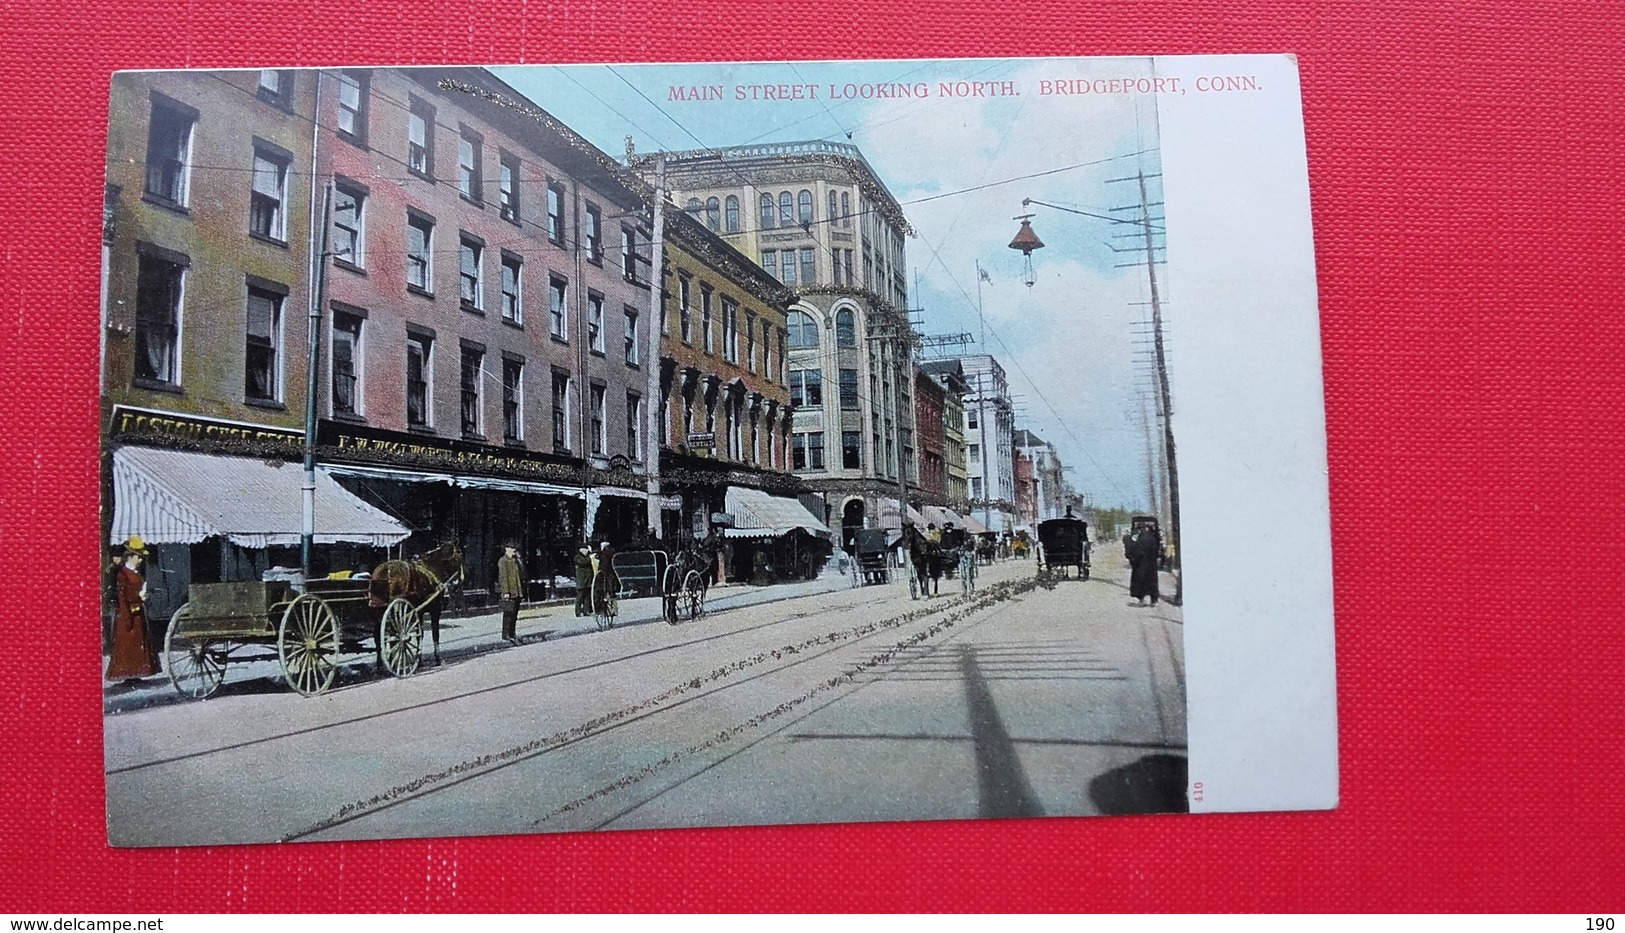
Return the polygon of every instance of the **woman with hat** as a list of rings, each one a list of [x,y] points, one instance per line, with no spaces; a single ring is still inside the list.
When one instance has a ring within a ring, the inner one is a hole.
[[[131,679],[150,676],[159,673],[157,653],[150,643],[144,608],[146,589],[140,570],[149,553],[140,537],[132,535],[124,544],[124,561],[117,571],[115,584],[116,604],[112,655],[106,675],[106,679]]]

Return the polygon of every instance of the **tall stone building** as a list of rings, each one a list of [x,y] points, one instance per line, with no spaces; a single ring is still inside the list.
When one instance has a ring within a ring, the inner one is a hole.
[[[1005,370],[995,357],[983,354],[958,357],[968,389],[964,404],[970,508],[989,529],[1006,532],[1014,526],[1015,490],[1013,468],[1014,411]]]
[[[841,524],[844,542],[860,527],[900,527],[899,486],[917,475],[911,355],[912,333],[908,323],[904,236],[913,233],[899,205],[856,147],[822,140],[631,156],[631,164],[648,180],[660,160],[675,203],[765,269],[796,295],[786,322],[788,376],[792,417],[790,464],[823,506],[830,525]]]

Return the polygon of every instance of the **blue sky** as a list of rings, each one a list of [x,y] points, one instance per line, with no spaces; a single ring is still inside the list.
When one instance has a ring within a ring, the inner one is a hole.
[[[900,202],[919,235],[907,241],[912,306],[923,309],[926,332],[979,334],[977,262],[990,274],[980,291],[989,340],[966,352],[991,352],[1003,362],[1018,403],[1018,423],[1056,445],[1074,486],[1097,504],[1143,506],[1148,495],[1144,422],[1151,379],[1142,341],[1149,297],[1144,266],[1116,269],[1116,264],[1144,260],[1142,253],[1114,253],[1137,241],[1113,238],[1138,228],[1021,202],[1027,197],[1110,216],[1139,199],[1135,183],[1106,183],[1109,178],[1160,171],[1154,97],[1135,93],[1041,94],[1041,82],[1140,77],[1151,72],[1144,58],[510,67],[492,69],[499,77],[617,158],[629,133],[640,152],[817,139],[856,144]],[[1006,247],[1019,226],[1014,216],[1028,212],[1046,247],[1034,253],[1038,282],[1030,289],[1021,283],[1021,255]],[[925,98],[830,99],[830,85],[924,84]],[[738,100],[734,88],[764,85],[813,85],[817,100]],[[1011,82],[1017,95],[943,98],[941,82]],[[1173,366],[1177,366],[1177,286],[1157,267]],[[724,100],[672,101],[670,87],[722,85]],[[1161,201],[1160,184],[1150,180],[1150,201]]]

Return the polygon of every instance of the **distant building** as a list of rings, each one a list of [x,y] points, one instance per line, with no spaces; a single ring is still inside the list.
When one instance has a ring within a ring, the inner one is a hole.
[[[984,354],[957,357],[969,390],[964,400],[970,508],[986,526],[995,531],[1009,530],[1015,523],[1015,488],[1013,472],[1013,408],[1004,367],[993,356]]]
[[[653,177],[656,158],[662,159],[674,202],[759,264],[798,298],[787,316],[789,383],[792,407],[791,466],[809,490],[822,498],[830,524],[841,523],[845,541],[860,527],[900,527],[899,483],[917,475],[913,383],[910,357],[904,236],[912,232],[898,203],[855,146],[815,140],[631,157],[631,164],[646,180]]]
[[[938,505],[948,504],[944,410],[946,403],[944,385],[918,365],[915,369],[915,419],[919,449],[917,482],[922,503]]]
[[[954,359],[923,362],[919,369],[942,387],[942,449],[945,504],[957,511],[968,511],[969,487],[967,466],[965,409],[964,398],[968,391],[961,363]]]
[[[1014,432],[1013,441],[1017,454],[1030,462],[1031,475],[1027,478],[1031,485],[1030,497],[1032,505],[1030,513],[1032,521],[1042,521],[1063,516],[1068,505],[1078,499],[1065,482],[1063,465],[1053,445],[1029,431],[1022,429]],[[1018,476],[1017,486],[1018,494],[1024,489]]]

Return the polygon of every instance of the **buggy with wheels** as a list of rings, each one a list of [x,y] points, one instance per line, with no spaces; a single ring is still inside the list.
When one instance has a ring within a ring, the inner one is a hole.
[[[660,592],[663,602],[663,616],[669,624],[700,619],[704,615],[712,562],[710,555],[703,549],[687,547],[678,552],[663,571]]]
[[[424,614],[436,616],[447,586],[462,576],[462,553],[455,545],[445,545],[413,561],[388,561],[366,578],[307,580],[301,593],[291,582],[274,580],[191,584],[188,601],[171,616],[164,639],[165,671],[178,692],[198,700],[214,694],[224,681],[228,664],[259,660],[277,660],[285,683],[304,696],[320,695],[332,686],[338,670],[338,655],[372,649],[380,665],[398,678],[414,673],[420,664]]]
[[[889,583],[890,575],[887,533],[885,529],[872,528],[856,530],[853,545],[860,575],[865,585]]]
[[[1064,517],[1041,522],[1038,526],[1038,549],[1037,572],[1040,576],[1059,576],[1063,579],[1069,577],[1068,568],[1076,568],[1078,579],[1088,581],[1090,574],[1090,548],[1086,522],[1070,517]]]

